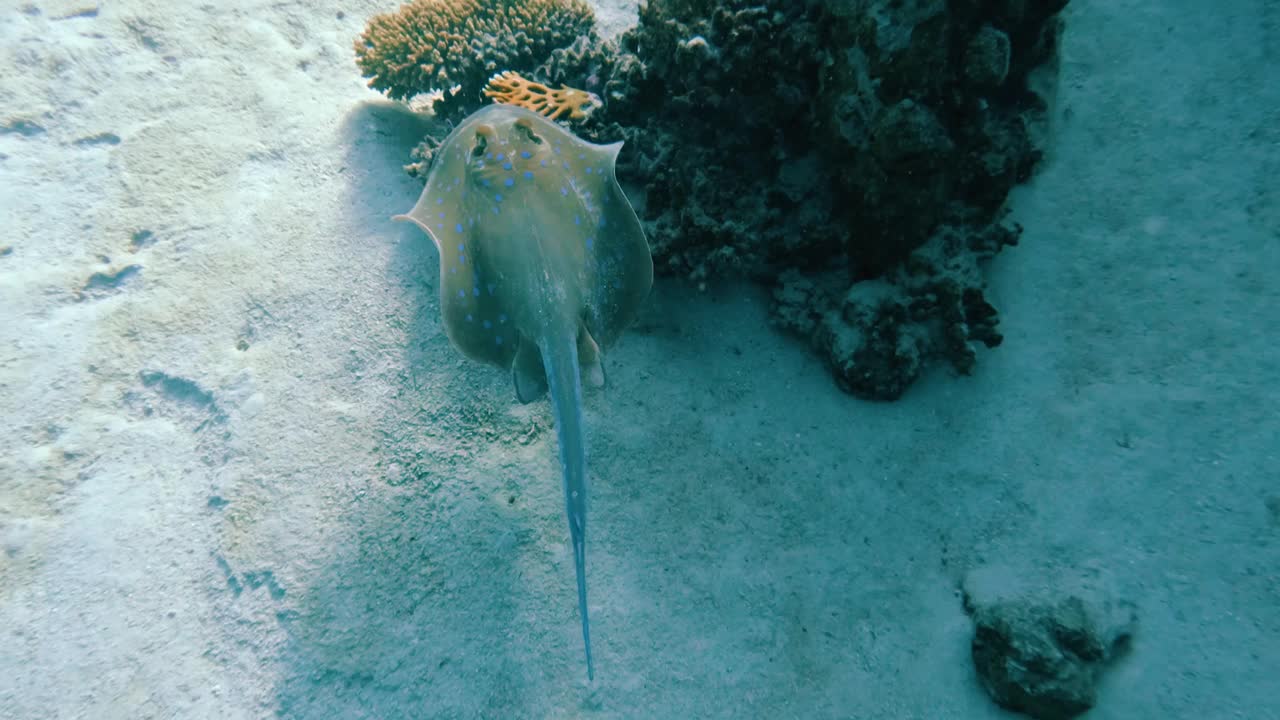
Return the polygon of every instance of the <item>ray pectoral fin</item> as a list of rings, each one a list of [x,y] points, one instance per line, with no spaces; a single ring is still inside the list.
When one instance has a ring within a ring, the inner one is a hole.
[[[601,388],[605,386],[606,380],[600,349],[588,330],[584,327],[580,329],[577,347],[582,380],[588,386],[594,388]]]
[[[540,350],[535,343],[522,336],[512,365],[512,372],[517,398],[522,404],[530,403],[540,398],[547,392],[548,386]]]
[[[398,214],[391,217],[391,221],[410,222],[416,225],[424,231],[431,235],[430,229],[426,223],[415,217],[411,214]]]
[[[431,217],[429,210],[433,198],[438,197],[430,181],[414,205],[408,212],[394,215],[390,218],[394,221],[411,222],[419,227],[435,240],[435,236],[429,224]]]
[[[601,200],[592,250],[596,280],[586,321],[593,338],[602,346],[609,347],[617,340],[623,329],[634,320],[644,299],[652,287],[653,265],[650,250],[640,221],[615,178],[611,164],[598,189]],[[616,155],[616,146],[606,146],[607,150]]]
[[[398,222],[408,222],[420,228],[429,238],[439,251],[443,254],[445,249],[438,227],[434,230],[429,223],[429,217],[421,210],[423,204],[420,200],[417,205],[407,213],[393,215],[390,220]]]

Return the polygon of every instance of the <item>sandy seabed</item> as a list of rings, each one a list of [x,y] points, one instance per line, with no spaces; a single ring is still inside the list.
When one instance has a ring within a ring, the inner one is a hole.
[[[659,281],[638,324],[608,355],[611,387],[588,399],[593,497],[588,557],[597,682],[586,683],[551,421],[545,403],[517,406],[506,375],[466,361],[445,340],[438,315],[435,249],[416,229],[387,221],[412,205],[420,188],[400,170],[423,122],[363,86],[350,47],[367,17],[395,3],[10,1],[0,20],[0,386],[0,718],[42,718],[1004,718],[975,681],[959,587],[967,572],[1001,565],[1044,580],[1085,569],[1139,609],[1133,648],[1107,675],[1093,718],[1280,718],[1280,343],[1280,81],[1280,5],[1264,0],[1073,0],[1067,11],[1050,157],[1009,203],[1026,234],[990,270],[1006,341],[965,378],[938,367],[896,404],[870,404],[842,395],[803,345],[770,329],[763,290],[729,283],[700,294],[674,281]],[[615,30],[633,2],[601,8]]]

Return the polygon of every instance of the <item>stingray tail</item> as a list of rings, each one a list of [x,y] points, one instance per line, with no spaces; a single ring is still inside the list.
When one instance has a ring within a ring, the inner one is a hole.
[[[573,548],[579,608],[589,681],[594,679],[586,596],[585,548],[587,498],[586,450],[582,402],[582,390],[576,334],[566,330],[546,337],[540,346],[557,431],[563,478],[566,509]]]

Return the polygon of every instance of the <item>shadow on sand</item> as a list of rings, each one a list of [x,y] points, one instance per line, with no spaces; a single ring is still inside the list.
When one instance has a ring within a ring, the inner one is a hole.
[[[510,716],[524,706],[525,663],[516,660],[512,640],[519,580],[509,546],[477,528],[503,528],[522,533],[520,519],[456,479],[466,473],[467,421],[484,422],[484,413],[457,411],[475,403],[474,373],[458,372],[462,360],[440,330],[437,288],[438,256],[430,240],[412,225],[391,223],[387,218],[412,206],[423,186],[402,170],[414,145],[427,133],[441,130],[426,119],[392,103],[367,103],[351,113],[344,126],[349,204],[345,221],[354,237],[392,242],[387,279],[394,302],[401,306],[386,321],[404,325],[404,358],[388,360],[393,389],[378,418],[379,453],[388,472],[344,513],[334,530],[331,550],[324,567],[318,568],[296,615],[279,619],[289,631],[276,696],[279,716],[293,718],[356,718]],[[422,452],[426,436],[447,453]],[[409,468],[403,458],[426,456],[418,469]]]

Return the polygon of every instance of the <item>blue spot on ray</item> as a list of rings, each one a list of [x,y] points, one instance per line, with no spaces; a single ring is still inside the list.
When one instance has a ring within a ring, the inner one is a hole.
[[[587,174],[592,174],[593,172],[593,168],[589,167],[588,167],[584,169]]]
[[[472,322],[473,320],[473,315],[469,313],[469,314],[466,315],[466,321],[468,322]]]
[[[443,198],[437,198],[436,200],[436,204],[439,205],[443,204],[444,200]]]
[[[500,161],[504,159],[505,156],[504,153],[498,153],[496,157],[496,159]]]
[[[565,187],[561,187],[561,192],[562,196],[567,196],[568,194],[568,189]]]
[[[548,161],[544,159],[540,161],[540,166],[544,168],[548,166]]]
[[[495,201],[501,203],[504,197],[500,194],[495,194],[494,197]]]
[[[528,151],[523,151],[520,153],[522,158],[527,159],[531,158],[532,154]]]
[[[505,187],[511,187],[513,186],[515,181],[511,178],[507,178],[504,182]]]
[[[492,327],[492,323],[488,320],[484,320],[482,324],[485,329],[489,329]]]
[[[507,319],[507,315],[504,313],[498,316],[499,323],[505,323]]]
[[[458,297],[461,298],[465,298],[466,295],[464,290],[459,290],[458,293]]]
[[[532,171],[525,171],[523,176],[527,179],[533,179],[534,175]]]
[[[503,169],[509,171],[513,169],[513,164],[509,162],[503,164]]]
[[[464,231],[463,225],[461,223],[457,223],[456,225],[455,223],[455,232],[460,233]],[[461,250],[462,249],[460,245],[460,252]]]
[[[503,340],[502,336],[496,336],[495,339],[495,344],[498,345],[502,345],[503,341]]]

